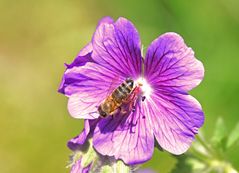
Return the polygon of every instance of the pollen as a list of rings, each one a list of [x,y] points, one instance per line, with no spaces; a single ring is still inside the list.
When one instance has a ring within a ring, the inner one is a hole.
[[[136,86],[137,84],[140,88],[142,92],[142,95],[146,97],[146,98],[150,98],[150,96],[152,92],[152,88],[146,80],[147,79],[140,77],[142,78],[137,79],[136,82]]]

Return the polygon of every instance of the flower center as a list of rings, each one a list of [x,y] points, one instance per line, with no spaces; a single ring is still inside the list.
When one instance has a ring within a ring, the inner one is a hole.
[[[143,96],[146,98],[150,98],[151,92],[152,94],[152,89],[148,82],[147,82],[145,78],[142,77],[136,80],[136,86],[140,87],[142,93],[142,97]]]

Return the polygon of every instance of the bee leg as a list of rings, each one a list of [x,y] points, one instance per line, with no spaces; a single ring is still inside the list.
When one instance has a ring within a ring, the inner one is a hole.
[[[113,120],[118,111],[114,111],[111,115],[110,113],[111,117],[111,120]]]
[[[115,111],[110,114],[112,116],[112,120],[115,116],[116,115],[121,112],[121,107],[118,107]]]
[[[129,102],[128,110],[134,112],[135,112],[135,104],[134,106],[135,103],[131,101],[132,102]]]
[[[127,110],[121,110],[121,112],[120,110],[121,114],[126,114],[127,112]]]
[[[121,110],[120,108],[120,113],[123,114],[127,113],[128,107],[125,107],[129,105],[125,105],[124,102],[121,108],[120,106]]]
[[[120,105],[117,110],[117,113],[121,114],[122,113],[123,113],[122,107]]]

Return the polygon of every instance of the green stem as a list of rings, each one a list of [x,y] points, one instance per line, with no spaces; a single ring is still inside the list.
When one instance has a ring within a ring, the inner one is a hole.
[[[208,145],[206,143],[202,136],[198,134],[196,137],[197,141],[202,145],[209,154],[213,156],[218,158],[218,154]]]
[[[117,161],[113,159],[111,160],[109,165],[105,165],[101,167],[101,173],[130,173],[131,171],[131,167],[126,165],[120,160]]]
[[[196,158],[201,161],[204,162],[204,163],[209,165],[210,163],[211,158],[208,158],[208,156],[200,152],[196,149],[194,149],[196,148],[192,146],[190,150],[191,154]]]

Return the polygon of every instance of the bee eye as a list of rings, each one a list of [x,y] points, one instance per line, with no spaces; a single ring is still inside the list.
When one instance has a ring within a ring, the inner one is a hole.
[[[126,81],[130,87],[133,87],[134,83],[133,79],[129,78],[127,78]]]
[[[102,112],[102,116],[105,117],[106,117],[107,114],[104,112]]]
[[[100,116],[105,117],[106,115],[106,114],[101,108],[101,106],[98,107],[98,111],[100,115]]]
[[[132,89],[134,84],[134,83],[135,82],[131,81],[130,80],[129,85]]]
[[[126,78],[126,82],[131,82],[133,80],[130,78]]]

